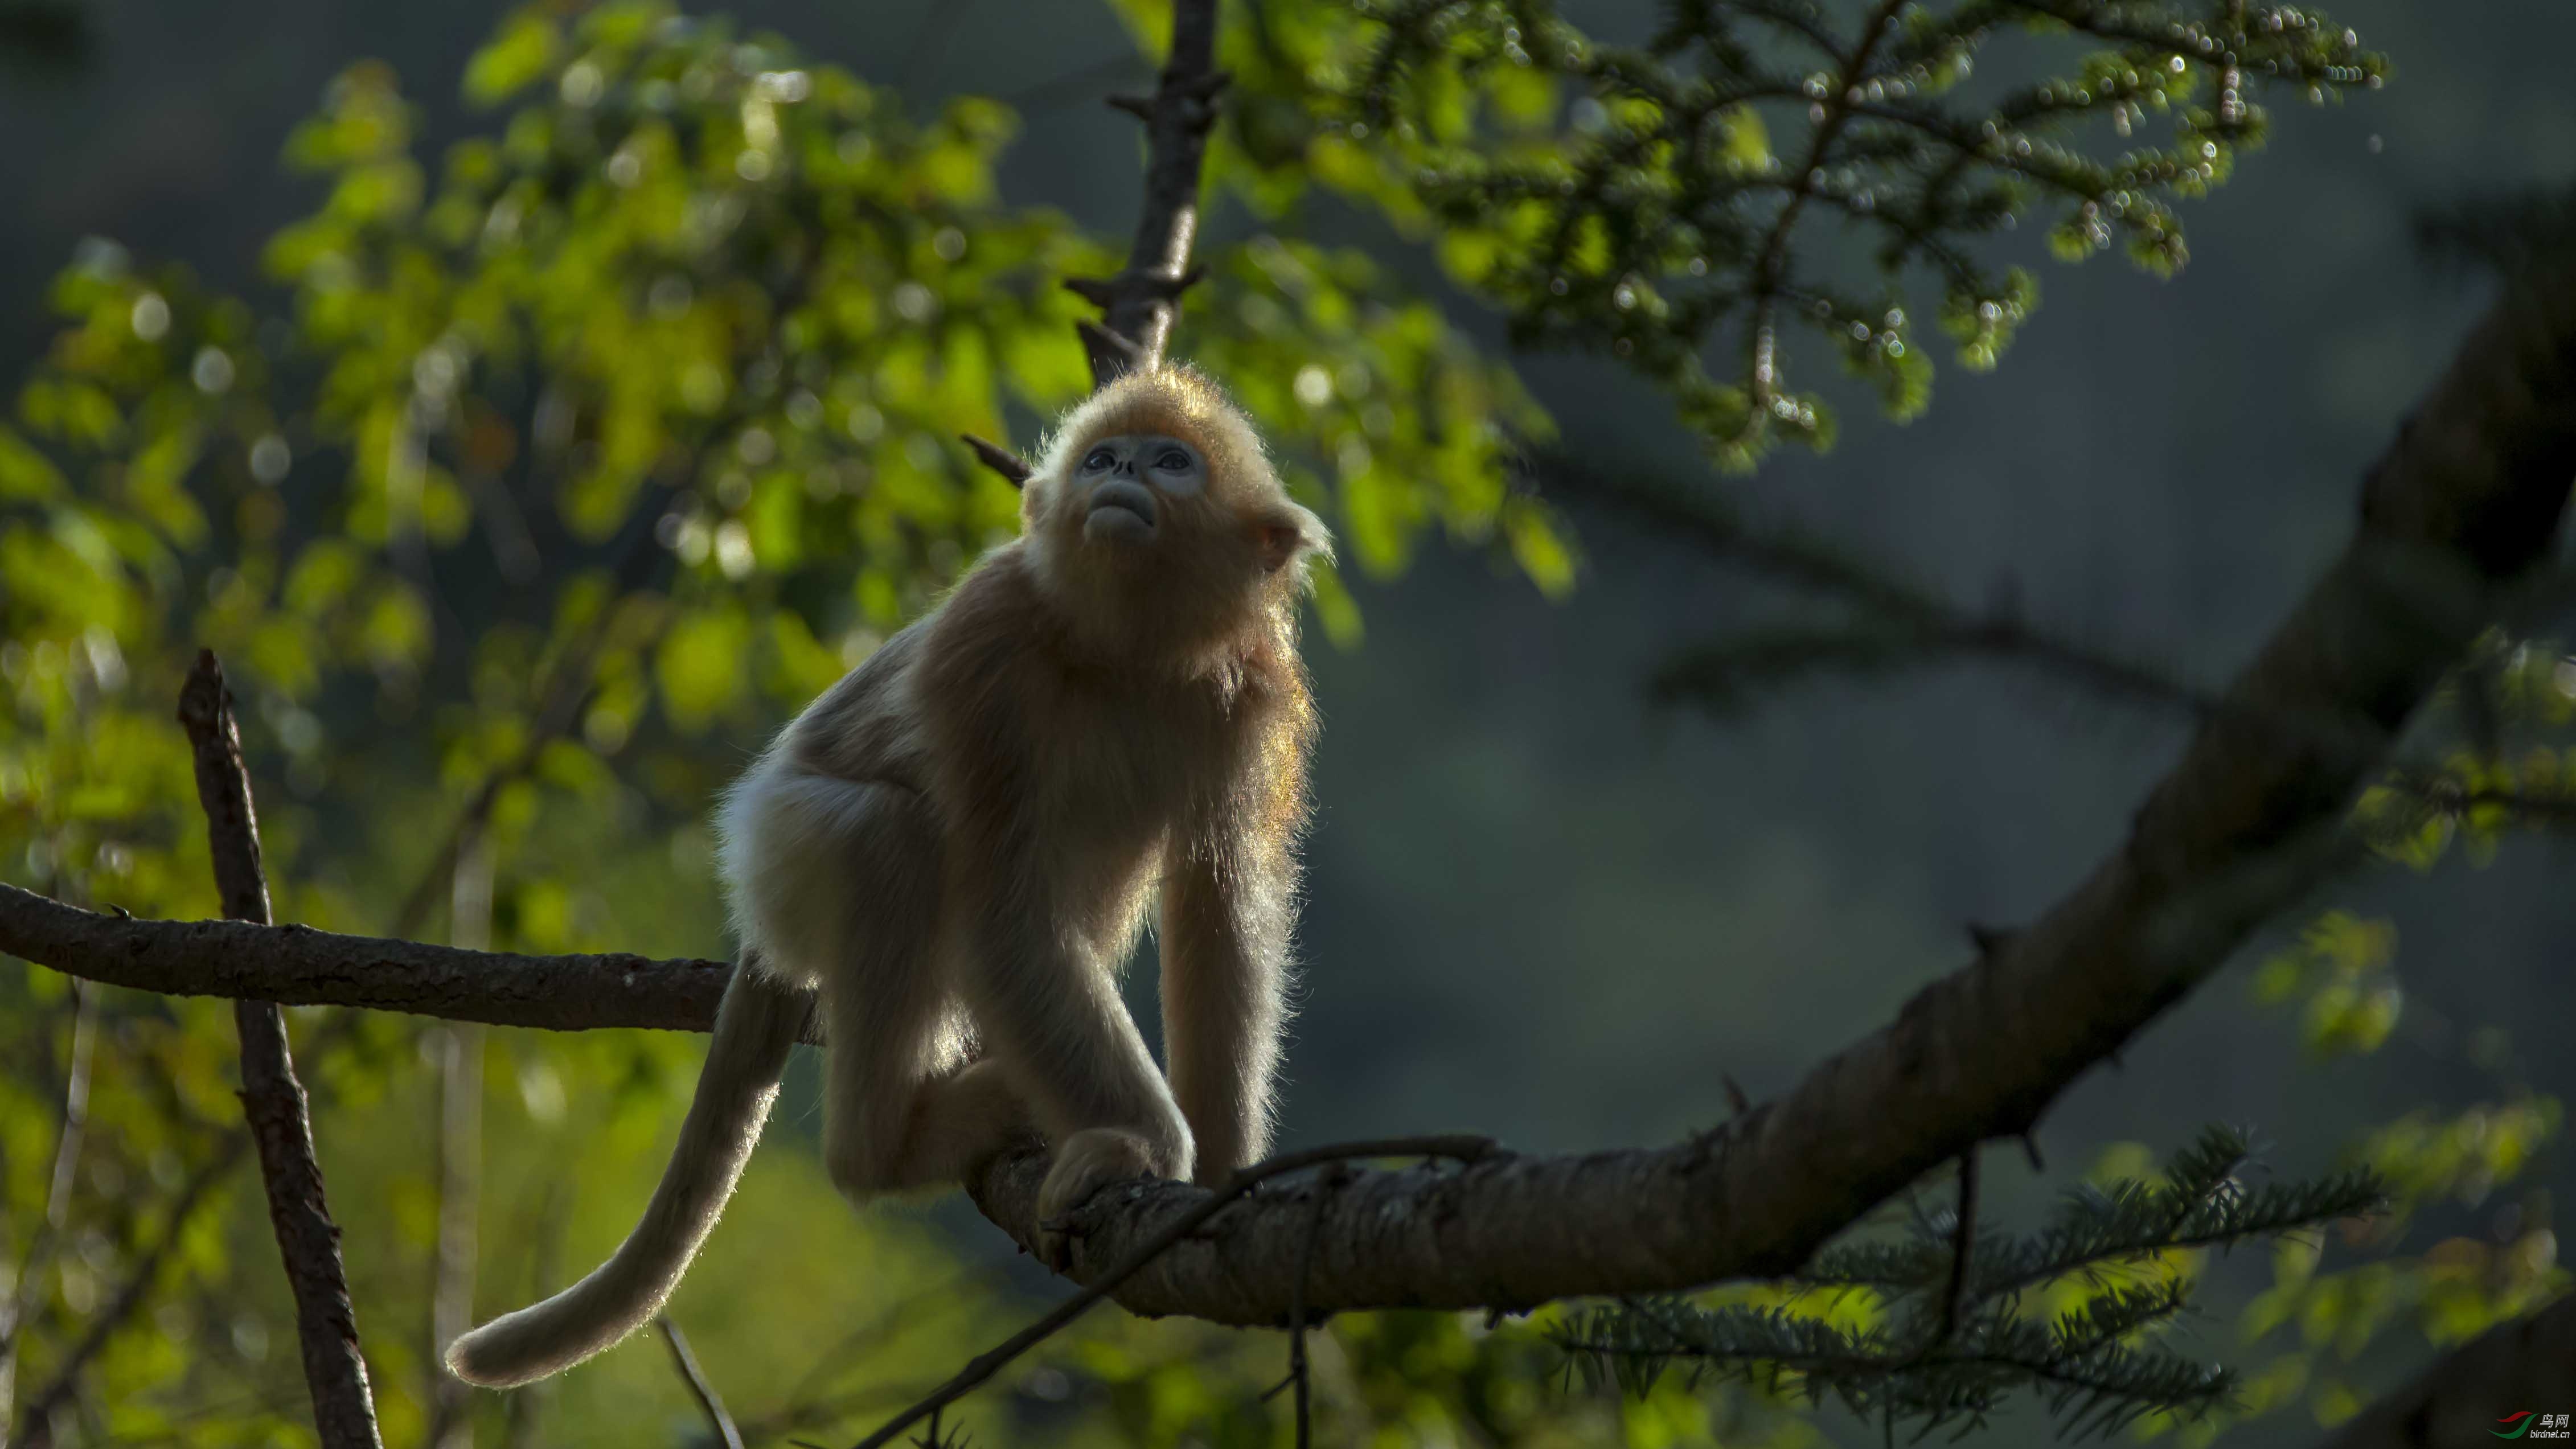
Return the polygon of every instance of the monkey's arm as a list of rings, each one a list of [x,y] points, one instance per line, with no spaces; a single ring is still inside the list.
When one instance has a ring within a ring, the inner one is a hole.
[[[1190,1171],[1191,1136],[1099,953],[1117,902],[1093,897],[1117,887],[1112,873],[1066,830],[1064,760],[1046,752],[1037,720],[1047,716],[1046,679],[1025,642],[1031,628],[1008,573],[988,568],[954,596],[925,655],[919,689],[950,845],[944,890],[960,944],[957,985],[986,1048],[1057,1148],[1061,1193],[1137,1170],[1178,1177]]]
[[[1053,1162],[1038,1195],[1042,1233],[1034,1246],[1042,1260],[1060,1269],[1066,1264],[1061,1217],[1106,1184],[1138,1177],[1189,1177],[1193,1167],[1193,1134],[1127,1011],[1084,918],[1103,904],[1069,898],[1085,884],[1061,842],[1048,843],[1031,827],[1027,802],[1007,810],[994,801],[995,818],[959,831],[959,858],[968,864],[948,877],[962,937],[959,988],[995,1065],[1053,1145]]]
[[[1273,1080],[1284,1019],[1296,878],[1296,860],[1285,830],[1227,821],[1192,838],[1176,838],[1166,858],[1159,945],[1166,1051],[1172,1090],[1197,1142],[1196,1180],[1211,1186],[1268,1153],[1273,1119]]]

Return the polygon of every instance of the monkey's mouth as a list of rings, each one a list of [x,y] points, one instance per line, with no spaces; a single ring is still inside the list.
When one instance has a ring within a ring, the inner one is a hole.
[[[1156,528],[1155,501],[1142,485],[1121,480],[1100,484],[1091,494],[1084,530],[1087,537],[1123,540],[1140,540],[1151,536]]]

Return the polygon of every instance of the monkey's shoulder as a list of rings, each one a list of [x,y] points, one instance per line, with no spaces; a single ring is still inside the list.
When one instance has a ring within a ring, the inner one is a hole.
[[[927,632],[925,619],[901,630],[811,704],[790,728],[787,746],[797,765],[808,772],[853,780],[897,784],[918,791],[927,785],[926,748],[914,695],[914,673]]]

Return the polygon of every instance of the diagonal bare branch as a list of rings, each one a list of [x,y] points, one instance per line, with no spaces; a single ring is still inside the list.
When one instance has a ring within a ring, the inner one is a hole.
[[[995,1372],[1069,1324],[1182,1239],[1198,1231],[1223,1210],[1272,1178],[1320,1164],[1337,1164],[1360,1158],[1404,1155],[1469,1162],[1479,1160],[1496,1150],[1490,1138],[1462,1135],[1370,1140],[1286,1153],[1236,1171],[1230,1180],[1163,1226],[1155,1235],[1139,1242],[1095,1281],[995,1348],[977,1356],[947,1382],[859,1442],[855,1449],[877,1449],[923,1418],[932,1416],[990,1378]]]
[[[707,1421],[709,1429],[721,1449],[744,1449],[744,1440],[732,1417],[700,1366],[684,1334],[667,1313],[656,1315],[656,1323],[663,1332],[674,1367]]]
[[[237,999],[234,1010],[241,1042],[242,1105],[261,1160],[270,1214],[296,1307],[302,1359],[323,1449],[380,1449],[373,1400],[341,1257],[338,1228],[331,1218],[313,1142],[305,1092],[294,1070],[281,1009],[274,1002]],[[270,901],[261,861],[256,815],[228,688],[215,655],[202,650],[181,694],[177,716],[189,734],[219,894],[227,916],[261,925],[270,923]]]

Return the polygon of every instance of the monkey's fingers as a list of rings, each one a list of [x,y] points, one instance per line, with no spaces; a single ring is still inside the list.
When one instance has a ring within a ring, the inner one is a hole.
[[[1115,1128],[1091,1128],[1073,1134],[1056,1147],[1052,1164],[1038,1195],[1039,1230],[1032,1250],[1053,1270],[1062,1273],[1070,1263],[1071,1238],[1078,1236],[1071,1222],[1078,1209],[1098,1191],[1115,1183],[1160,1176],[1153,1146],[1139,1135]]]
[[[1038,1224],[1033,1253],[1051,1271],[1061,1274],[1068,1273],[1071,1267],[1071,1249],[1073,1240],[1081,1236],[1069,1215],[1045,1220]]]

